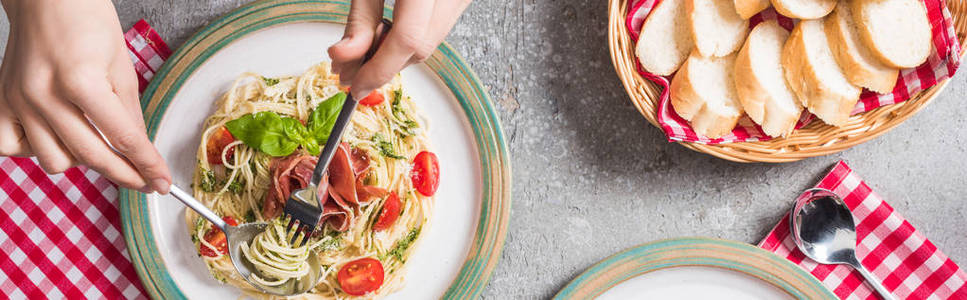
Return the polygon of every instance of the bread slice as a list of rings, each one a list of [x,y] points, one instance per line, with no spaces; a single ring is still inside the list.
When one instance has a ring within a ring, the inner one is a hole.
[[[771,0],[772,4],[780,14],[791,18],[804,19],[816,19],[824,17],[832,11],[836,4],[837,0]]]
[[[872,54],[865,44],[861,41],[854,22],[849,1],[840,0],[832,14],[824,20],[824,25],[835,59],[843,70],[848,80],[855,85],[861,86],[882,94],[892,92],[897,81],[898,69],[885,64]]]
[[[722,57],[736,52],[742,45],[748,32],[748,20],[742,19],[737,13],[733,1],[721,0],[687,0],[686,8],[691,26],[692,35],[696,48],[703,57]]]
[[[660,2],[649,15],[643,25],[636,47],[636,54],[640,63],[649,72],[657,75],[666,76],[675,72],[687,58],[693,47],[694,43],[691,37],[685,7],[684,0],[666,0]]]
[[[859,97],[861,89],[849,82],[836,62],[824,31],[823,20],[802,20],[796,26],[790,35],[784,46],[781,60],[787,82],[800,102],[811,112],[828,124],[841,127],[847,120]]]
[[[932,33],[925,6],[921,0],[852,0],[852,13],[862,40],[870,48],[872,53],[886,64],[898,68],[911,68],[916,67],[925,62],[931,51],[932,47],[931,43]]]
[[[733,73],[735,61],[735,54],[723,57],[704,57],[694,50],[670,83],[671,103],[676,112],[683,118],[689,121],[694,131],[709,138],[718,138],[731,132],[742,114],[742,110],[736,94]]]
[[[734,0],[734,5],[738,14],[744,19],[748,19],[760,12],[764,10],[770,6],[770,0]]]
[[[783,47],[789,35],[788,31],[780,26],[774,19],[758,24],[750,33],[743,47],[738,54],[735,65],[734,74],[737,95],[744,110],[754,122],[760,125],[766,134],[773,137],[786,136],[793,131],[801,113],[802,107],[785,80],[781,64],[781,58]]]

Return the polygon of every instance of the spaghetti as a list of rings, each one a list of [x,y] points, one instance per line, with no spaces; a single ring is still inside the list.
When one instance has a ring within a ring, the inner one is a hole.
[[[291,191],[302,187],[315,164],[315,157],[328,136],[327,128],[345,96],[338,86],[338,76],[330,73],[328,63],[320,63],[299,76],[267,78],[254,74],[243,74],[217,103],[215,111],[206,121],[197,155],[198,165],[193,182],[194,196],[223,217],[246,222],[270,222],[269,229],[243,248],[243,254],[260,273],[256,281],[269,287],[308,273],[308,263],[321,265],[322,279],[314,288],[299,297],[310,299],[317,298],[382,297],[402,287],[404,274],[402,270],[430,216],[439,173],[435,156],[430,152],[426,135],[428,123],[410,97],[403,92],[399,76],[362,101],[352,119],[329,171],[327,200],[320,227],[303,248],[290,245],[279,217],[281,208]],[[226,253],[224,235],[191,210],[185,215],[191,236],[215,279],[238,287],[245,293],[258,298],[273,298],[257,291],[238,275]],[[315,251],[319,260],[307,262],[308,251]],[[378,270],[378,282],[358,279],[373,278]]]

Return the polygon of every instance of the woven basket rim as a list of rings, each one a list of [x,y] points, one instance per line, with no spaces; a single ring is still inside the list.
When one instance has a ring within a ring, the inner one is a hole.
[[[714,145],[680,141],[676,142],[686,148],[735,162],[768,162],[775,163],[797,161],[805,158],[833,154],[870,140],[891,130],[918,112],[937,97],[950,82],[952,76],[939,82],[935,85],[911,96],[907,101],[882,107],[852,116],[846,124],[839,128],[815,121],[797,130],[788,137],[755,142],[738,142]],[[636,108],[649,123],[661,130],[657,120],[656,109],[662,87],[642,77],[636,70],[634,46],[625,23],[629,0],[609,0],[608,42],[613,65],[631,101]],[[965,37],[967,33],[967,0],[948,0],[947,7],[950,12],[956,34],[961,46],[961,61],[967,56]]]

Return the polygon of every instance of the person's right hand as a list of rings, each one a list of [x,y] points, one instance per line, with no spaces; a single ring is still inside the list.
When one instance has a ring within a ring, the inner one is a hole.
[[[64,1],[42,0],[3,0],[4,9],[10,21],[10,32],[0,72],[0,156],[36,156],[44,170],[49,173],[60,173],[77,164],[83,164],[99,172],[121,186],[146,192],[155,191],[167,194],[171,181],[168,168],[146,135],[138,97],[138,85],[114,7],[109,0],[84,0]],[[97,130],[101,131],[118,152],[113,151]]]

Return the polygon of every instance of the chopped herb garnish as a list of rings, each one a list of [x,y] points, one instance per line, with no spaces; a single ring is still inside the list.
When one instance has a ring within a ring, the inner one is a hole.
[[[218,183],[215,174],[212,170],[203,170],[201,181],[201,189],[206,192],[213,192],[216,190]]]
[[[256,217],[254,211],[255,210],[249,210],[246,214],[244,218],[247,223],[255,222],[256,221]]]
[[[393,116],[398,120],[401,121],[407,120],[405,113],[405,111],[401,105],[402,103],[402,90],[394,90],[394,98],[392,102],[391,108]]]
[[[276,78],[272,78],[262,77],[263,80],[267,86],[272,86],[279,83],[280,81],[280,80]]]
[[[237,179],[231,183],[228,187],[228,190],[233,193],[237,195],[241,195],[244,189],[244,187],[243,183],[241,179]]]
[[[341,242],[342,242],[340,237],[336,237],[325,241],[319,244],[314,250],[321,252],[336,250],[338,250],[341,246]]]
[[[372,140],[376,145],[379,150],[380,154],[386,157],[397,159],[405,159],[405,157],[397,154],[394,148],[393,144],[386,140],[381,134],[378,133],[373,136]]]
[[[408,249],[413,243],[416,239],[420,233],[421,227],[416,227],[409,232],[406,236],[397,241],[393,248],[389,251],[379,256],[380,260],[384,260],[388,257],[394,257],[398,261],[405,262],[404,255]]]

